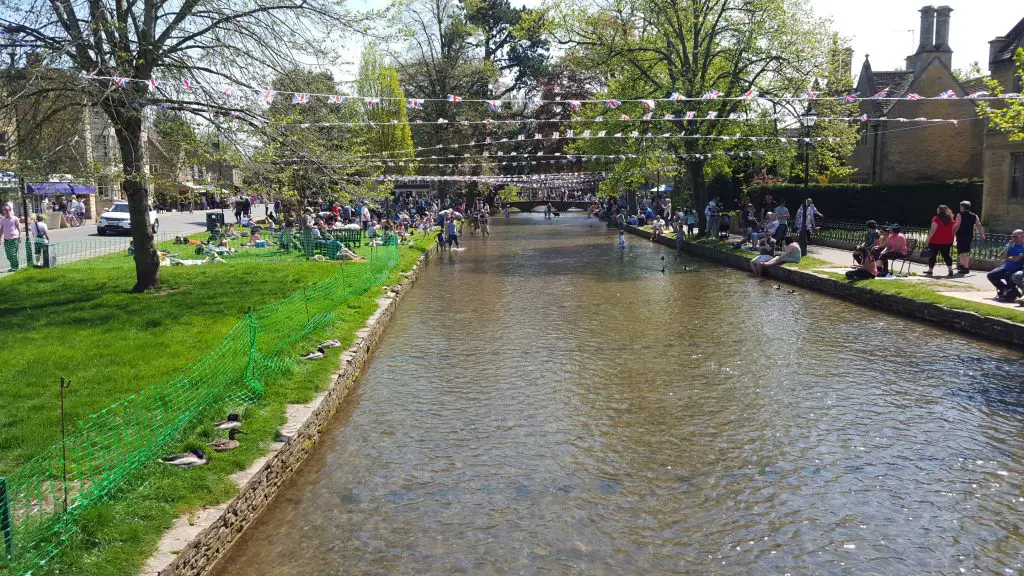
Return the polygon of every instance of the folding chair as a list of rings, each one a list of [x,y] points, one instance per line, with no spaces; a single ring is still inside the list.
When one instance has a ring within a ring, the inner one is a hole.
[[[891,269],[894,269],[896,262],[900,262],[899,274],[902,275],[909,274],[910,270],[911,258],[916,249],[918,240],[914,239],[907,239],[907,253],[904,257],[892,259],[890,262]]]

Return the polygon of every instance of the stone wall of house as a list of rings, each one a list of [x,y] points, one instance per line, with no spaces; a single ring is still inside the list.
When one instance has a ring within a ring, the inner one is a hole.
[[[967,178],[978,178],[982,176],[983,123],[978,120],[962,120],[955,125],[947,123],[936,124],[910,121],[904,123],[888,122],[884,126],[888,131],[882,139],[880,182],[940,181]],[[973,102],[966,100],[952,100],[897,101],[887,113],[888,118],[968,119],[977,116]],[[931,98],[957,85],[950,72],[937,62],[934,62],[916,77],[908,91]],[[948,203],[960,199],[946,199]]]
[[[158,571],[159,576],[199,576],[208,573],[250,524],[255,521],[269,503],[311,452],[328,422],[348,393],[397,309],[398,303],[413,283],[424,260],[378,301],[378,309],[358,332],[354,345],[342,354],[340,370],[333,375],[334,381],[297,430],[288,434],[284,443],[258,466],[257,470],[241,488],[239,495],[226,505],[208,527],[197,534],[177,553],[171,563]],[[422,259],[428,258],[429,250]]]
[[[984,152],[985,167],[984,172],[983,206],[982,219],[986,226],[995,231],[1008,231],[1017,228],[1024,228],[1024,198],[1010,199],[1011,171],[1011,156],[1016,153],[1024,155],[1024,142],[1010,142],[1005,135],[991,130],[986,134]]]

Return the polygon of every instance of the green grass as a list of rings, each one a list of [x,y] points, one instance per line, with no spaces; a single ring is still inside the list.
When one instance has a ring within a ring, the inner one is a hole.
[[[880,281],[856,281],[856,287],[881,293],[901,296],[922,302],[926,302],[952,309],[976,313],[983,316],[1002,319],[1024,324],[1024,308],[1015,309],[977,302],[940,294],[918,283],[894,280],[884,280]],[[816,273],[841,281],[850,282],[843,274],[825,271],[817,271]]]
[[[59,439],[58,382],[61,375],[73,380],[67,394],[68,421],[73,422],[140,390],[167,379],[218,342],[249,308],[276,301],[308,284],[328,277],[337,270],[337,264],[297,261],[271,262],[238,262],[198,267],[172,267],[161,269],[162,282],[158,291],[140,295],[127,294],[133,274],[130,261],[121,255],[122,264],[94,268],[86,262],[53,270],[31,270],[0,280],[0,314],[5,319],[4,361],[0,366],[0,382],[4,382],[4,401],[0,406],[0,475],[15,468]],[[329,375],[337,369],[339,352],[345,349],[377,306],[379,287],[347,300],[336,321],[285,352],[299,355],[327,336],[340,339],[343,345],[318,362],[298,362],[266,385],[267,393],[257,405],[239,407],[248,433],[240,449],[212,455],[210,465],[191,470],[179,470],[155,463],[133,474],[112,500],[83,514],[80,532],[48,565],[43,574],[135,576],[165,530],[179,515],[229,499],[238,490],[229,477],[263,454],[284,421],[285,404],[308,401],[329,383]],[[400,249],[400,264],[386,284],[394,283],[434,244],[432,235],[418,236],[416,247]],[[217,435],[204,421],[183,436],[172,452],[203,446]]]

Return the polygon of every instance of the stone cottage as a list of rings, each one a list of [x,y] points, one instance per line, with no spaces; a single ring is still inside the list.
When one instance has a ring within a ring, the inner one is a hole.
[[[1007,230],[1024,227],[1024,141],[1010,142],[1006,135],[988,128],[984,135],[984,166],[983,219],[992,229]],[[1004,36],[998,37],[990,42],[989,70],[992,78],[998,82],[1005,93],[1024,93],[1021,77],[1016,74],[1013,56],[1018,48],[1024,47],[1024,18]],[[995,107],[1001,104],[993,103]]]
[[[959,99],[932,100],[860,100],[860,113],[872,118],[905,118],[907,122],[871,121],[863,127],[863,132],[851,158],[851,165],[857,169],[853,181],[876,184],[895,182],[937,181],[982,177],[982,146],[984,138],[983,122],[978,120],[973,101],[962,99],[969,94],[982,88],[980,81],[962,84],[952,74],[952,50],[948,43],[951,8],[926,6],[921,9],[920,42],[916,52],[906,58],[906,70],[892,71],[874,71],[866,55],[855,89],[864,99],[884,91],[889,98],[903,98],[913,94],[930,98],[951,89]],[[913,118],[956,119],[957,124],[945,123],[914,122]]]

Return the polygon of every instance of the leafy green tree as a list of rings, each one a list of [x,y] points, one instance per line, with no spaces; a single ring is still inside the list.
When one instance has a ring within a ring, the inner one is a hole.
[[[388,172],[394,174],[411,174],[415,172],[415,158],[412,135],[408,122],[405,96],[400,84],[397,69],[386,62],[384,54],[374,45],[369,45],[364,49],[361,61],[357,85],[360,96],[378,98],[381,102],[365,107],[365,120],[374,124],[364,128],[362,136],[363,149],[368,153],[390,152],[384,158],[392,162],[388,167]],[[384,172],[382,169],[373,171],[378,174]],[[394,162],[402,162],[401,166]]]
[[[990,102],[984,102],[979,105],[980,112],[988,119],[990,125],[997,130],[1005,134],[1012,141],[1024,141],[1024,99],[1017,98],[1003,101],[1000,105],[995,105]],[[1014,56],[1014,60],[1016,68],[1015,74],[1024,84],[1024,48],[1018,48]],[[988,83],[990,92],[995,95],[1004,95],[1004,89],[995,81],[990,79]]]
[[[607,80],[608,94],[626,98],[665,98],[675,92],[698,98],[713,89],[728,97],[737,97],[752,89],[767,95],[798,94],[810,88],[809,80],[825,67],[829,43],[828,24],[814,17],[804,1],[798,0],[605,0],[596,3],[580,0],[569,0],[562,6],[555,35],[564,46],[591,69],[601,71]],[[666,147],[686,169],[696,206],[707,203],[705,167],[716,151],[733,144],[720,138],[743,129],[727,121],[680,121],[688,110],[703,118],[711,111],[724,118],[734,113],[758,113],[762,104],[743,100],[708,99],[660,108],[658,114],[673,113],[676,120],[648,123],[652,132],[671,131],[716,138],[668,139]]]
[[[252,121],[253,101],[241,93],[226,97],[222,86],[263,87],[272,74],[299,64],[310,57],[333,58],[339,35],[359,29],[376,14],[354,15],[337,0],[185,0],[169,3],[162,0],[91,0],[87,2],[32,0],[0,0],[0,29],[16,60],[24,60],[30,52],[47,58],[47,67],[65,70],[75,77],[92,76],[91,80],[61,85],[35,78],[19,86],[19,95],[78,91],[80,97],[72,106],[98,107],[109,119],[118,143],[135,249],[135,293],[147,290],[159,283],[159,260],[149,219],[149,192],[145,180],[145,153],[143,143],[143,121],[148,107],[155,104],[171,105],[211,121],[215,115],[238,114],[240,121]],[[192,82],[191,90],[180,85],[183,79]]]

